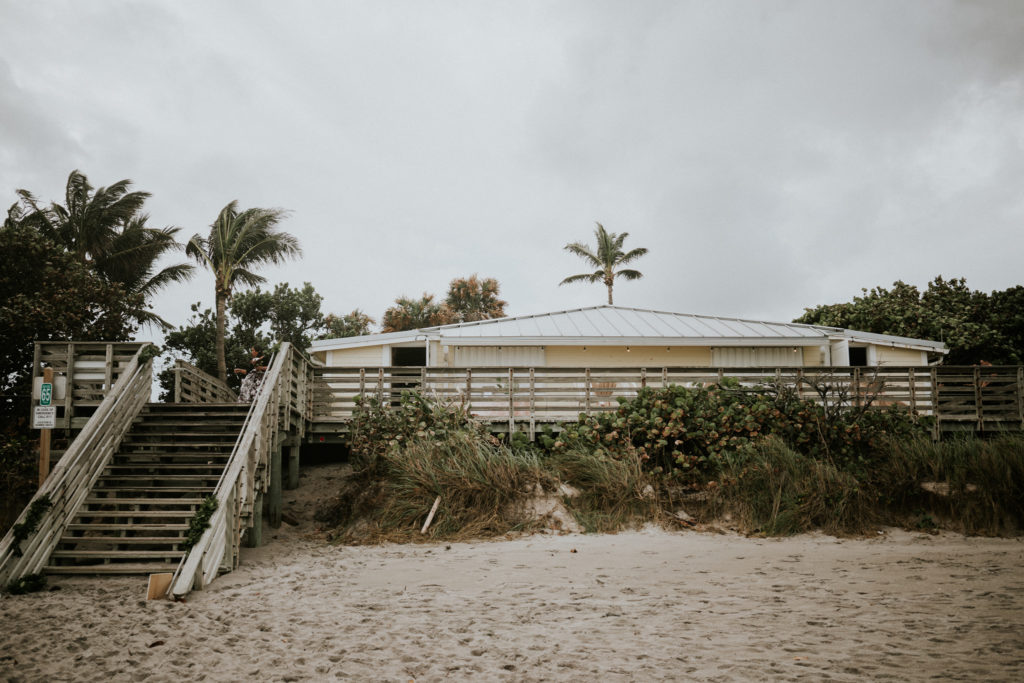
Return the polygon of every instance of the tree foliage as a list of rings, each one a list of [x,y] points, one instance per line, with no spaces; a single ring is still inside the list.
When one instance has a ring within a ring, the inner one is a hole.
[[[225,363],[232,369],[250,369],[252,348],[268,354],[274,352],[280,342],[287,341],[304,351],[313,339],[325,329],[325,319],[320,310],[322,298],[308,282],[301,289],[289,287],[288,283],[279,283],[270,291],[264,291],[259,288],[236,293],[228,306],[226,322],[229,332],[225,340]],[[164,348],[175,356],[187,360],[208,374],[217,375],[217,323],[214,311],[195,302],[191,307],[192,315],[186,324],[169,333],[166,338]],[[161,375],[162,401],[173,395],[174,374],[166,370]],[[226,378],[227,384],[237,391],[241,383],[242,376],[231,371]]]
[[[254,271],[260,266],[280,263],[290,257],[300,255],[301,251],[297,238],[277,228],[287,213],[280,209],[253,208],[239,211],[237,199],[225,206],[211,226],[208,236],[194,235],[186,246],[187,254],[212,272],[215,280],[217,377],[226,378],[227,368],[225,353],[225,340],[227,332],[227,305],[237,285],[257,286],[267,280]]]
[[[28,408],[28,393],[34,341],[65,341],[128,340],[138,328],[134,315],[141,303],[141,294],[127,294],[120,285],[104,280],[72,254],[60,248],[34,228],[20,222],[10,221],[0,231],[0,251],[4,256],[4,266],[0,271],[0,385],[3,393],[2,412],[9,416],[26,415]]]
[[[230,302],[230,313],[235,322],[231,332],[236,340],[269,330],[269,338],[277,343],[286,341],[304,351],[325,327],[325,319],[321,311],[323,297],[317,293],[310,283],[306,282],[301,289],[289,287],[288,283],[278,283],[272,291],[264,291],[258,288],[237,293]]]
[[[469,322],[504,317],[507,303],[499,298],[499,282],[493,278],[480,279],[476,273],[466,278],[456,278],[451,281],[445,303],[451,314],[452,322]]]
[[[118,284],[133,304],[128,314],[137,323],[155,325],[165,330],[170,328],[169,324],[150,310],[148,306],[157,293],[169,284],[190,279],[193,267],[185,263],[158,268],[158,262],[165,254],[183,248],[175,239],[180,227],[151,228],[147,224],[148,216],[141,211],[150,193],[130,191],[131,180],[121,180],[107,187],[93,188],[84,174],[75,169],[69,176],[66,184],[64,205],[54,202],[44,207],[30,191],[17,190],[18,202],[9,209],[5,225],[18,225],[35,230],[44,238],[107,282]]]
[[[325,330],[317,339],[323,339],[342,338],[370,334],[372,326],[376,324],[375,320],[358,308],[347,314],[340,316],[329,314],[324,318],[324,326]]]
[[[406,297],[400,297],[395,300],[395,306],[388,308],[382,318],[382,332],[395,332],[447,324],[453,321],[453,315],[446,305],[434,301],[434,295],[425,293],[420,299],[413,299]]]
[[[623,243],[630,233],[624,232],[620,234],[607,232],[599,221],[595,230],[596,250],[581,242],[565,244],[565,250],[583,259],[588,266],[593,267],[595,271],[570,276],[561,281],[560,285],[570,284],[578,282],[602,283],[607,287],[608,304],[613,305],[613,289],[614,281],[618,276],[628,280],[636,280],[643,277],[642,273],[635,269],[621,268],[649,252],[646,248],[636,248],[627,252],[623,252]]]
[[[889,289],[882,287],[862,290],[863,294],[846,303],[831,304],[805,309],[805,313],[793,322],[839,327],[883,334],[944,341],[951,350],[943,362],[950,364],[976,364],[982,361],[998,365],[1020,363],[1024,357],[1024,287],[1016,287],[989,295],[969,288],[964,278],[946,280],[940,276],[933,279],[924,292],[899,280]]]

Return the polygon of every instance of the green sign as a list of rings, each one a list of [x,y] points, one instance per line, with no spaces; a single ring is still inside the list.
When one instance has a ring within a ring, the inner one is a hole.
[[[52,383],[42,383],[41,386],[39,406],[50,406],[52,397]]]

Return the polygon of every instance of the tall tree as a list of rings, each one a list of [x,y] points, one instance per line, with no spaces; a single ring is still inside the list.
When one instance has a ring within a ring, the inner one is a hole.
[[[1020,362],[1024,349],[1020,347],[1014,325],[1019,331],[1020,317],[1014,318],[1011,314],[1017,303],[1024,303],[1024,290],[1013,288],[1004,292],[994,292],[991,297],[983,292],[970,290],[964,279],[945,279],[940,276],[934,279],[923,292],[914,286],[897,280],[890,289],[883,287],[862,290],[862,296],[854,297],[852,301],[809,308],[793,322],[846,328],[876,333],[944,341],[950,350],[942,362],[953,365],[974,364],[984,361],[995,364],[1015,364]]]
[[[636,270],[621,267],[634,261],[648,252],[646,248],[636,248],[627,252],[623,252],[623,243],[630,233],[624,232],[620,234],[607,232],[599,221],[595,230],[596,250],[581,242],[576,242],[565,245],[565,250],[583,259],[590,266],[596,269],[592,272],[574,275],[564,279],[559,285],[581,282],[596,283],[604,283],[607,288],[609,306],[613,304],[613,287],[615,278],[621,277],[627,280],[636,280],[643,277],[642,273]]]
[[[69,253],[83,265],[90,268],[106,281],[119,284],[132,301],[138,302],[132,312],[133,319],[140,324],[154,324],[166,330],[171,326],[147,307],[158,291],[172,283],[187,280],[192,276],[193,267],[187,263],[177,264],[158,269],[156,264],[166,253],[182,248],[174,237],[181,229],[174,227],[152,228],[147,225],[148,216],[140,211],[151,193],[130,191],[131,180],[121,180],[108,187],[93,188],[84,174],[76,170],[69,174],[65,190],[65,205],[54,203],[43,207],[33,194],[26,190],[17,190],[19,202],[9,209],[7,223],[18,223],[38,230],[41,235]]]
[[[444,304],[434,302],[434,295],[425,293],[419,300],[404,297],[400,297],[395,300],[395,306],[388,308],[384,313],[382,320],[382,332],[393,332],[409,330],[446,324],[452,321],[452,313]]]
[[[324,318],[321,311],[323,297],[317,293],[310,283],[306,282],[302,289],[289,287],[288,283],[278,283],[272,291],[264,291],[259,288],[237,293],[232,299],[230,306],[231,317],[236,321],[231,334],[236,338],[244,337],[243,330],[261,330],[265,325],[269,326],[270,338],[275,342],[287,341],[304,351],[319,332],[324,329]]]
[[[376,324],[375,320],[358,308],[347,314],[340,316],[329,314],[323,319],[326,330],[318,339],[330,339],[365,335],[370,333],[372,325]]]
[[[255,268],[268,264],[276,264],[301,253],[297,238],[277,228],[287,213],[280,209],[253,208],[239,211],[237,199],[223,208],[212,225],[208,236],[194,235],[186,246],[187,254],[212,271],[215,279],[216,323],[216,355],[218,376],[224,380],[227,376],[225,356],[226,308],[236,286],[240,284],[254,286],[265,282],[265,278],[254,272]]]
[[[479,279],[476,273],[466,278],[456,278],[451,281],[445,303],[451,312],[455,322],[469,322],[504,317],[506,302],[498,298],[500,286],[497,280],[493,278]]]

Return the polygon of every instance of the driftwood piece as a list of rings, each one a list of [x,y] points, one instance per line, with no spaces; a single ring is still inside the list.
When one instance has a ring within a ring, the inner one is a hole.
[[[426,520],[421,530],[421,534],[425,534],[435,515],[441,501],[441,497],[437,496],[430,511]]]

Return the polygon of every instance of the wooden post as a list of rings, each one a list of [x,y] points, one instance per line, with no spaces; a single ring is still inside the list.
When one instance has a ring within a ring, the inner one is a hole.
[[[113,343],[107,343],[105,351],[105,366],[104,389],[104,395],[112,389],[113,383],[113,369],[114,365],[113,356]]]
[[[975,409],[977,425],[976,428],[979,431],[984,431],[984,425],[983,406],[980,371],[979,367],[973,368],[973,379],[975,403]]]
[[[662,373],[662,388],[668,387],[668,368],[663,366]]]
[[[641,389],[646,388],[647,384],[647,380],[646,367],[641,368],[641,375],[640,379]]]
[[[270,478],[268,492],[269,496],[268,507],[268,524],[275,529],[280,528],[282,521],[282,448],[279,439],[275,438],[275,442],[271,449],[270,456]]]
[[[40,434],[38,483],[40,488],[42,487],[49,474],[50,468],[51,429],[41,429]],[[43,382],[53,384],[53,371],[52,367],[46,367],[43,371]]]
[[[910,367],[908,370],[908,381],[909,393],[910,409],[916,421],[917,418],[916,380],[914,367]]]
[[[534,442],[536,429],[535,426],[536,413],[535,398],[535,369],[531,367],[529,371],[529,401],[530,423],[530,440]]]
[[[508,418],[509,422],[509,434],[510,438],[515,429],[514,396],[514,370],[511,366],[508,371],[508,406],[509,414]]]
[[[940,428],[941,414],[939,404],[939,397],[937,375],[937,370],[933,367],[930,371],[932,413],[934,418],[933,425],[933,441],[939,442],[941,435],[941,426]]]
[[[64,419],[64,428],[70,430],[72,426],[73,408],[74,380],[74,343],[67,343],[66,370],[66,389]]]
[[[288,490],[293,490],[299,487],[300,446],[298,437],[293,437],[290,441],[288,447],[288,456],[287,471],[284,488]]]
[[[1021,429],[1024,430],[1024,366],[1017,366],[1017,389],[1018,411]]]
[[[359,373],[359,395],[363,395],[365,392],[365,368],[360,368]]]
[[[590,368],[585,368],[585,413],[589,415],[591,411],[591,373]]]
[[[860,370],[858,366],[853,369],[853,379],[852,381],[854,397],[854,404],[858,409],[861,405],[862,401],[860,386]]]
[[[466,368],[466,394],[465,399],[467,413],[471,411],[472,380],[472,372],[470,368]]]

